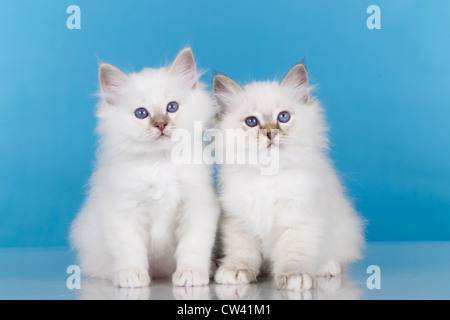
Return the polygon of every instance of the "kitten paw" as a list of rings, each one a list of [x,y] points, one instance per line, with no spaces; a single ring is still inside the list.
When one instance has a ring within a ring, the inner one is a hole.
[[[209,282],[209,274],[204,272],[200,272],[193,270],[186,270],[182,271],[176,271],[172,278],[173,285],[178,286],[184,286],[188,287],[197,286],[204,286],[208,284]]]
[[[223,284],[247,284],[251,282],[255,281],[255,277],[254,277],[252,272],[248,270],[243,269],[239,270],[225,267],[220,267],[217,271],[215,277],[215,282]]]
[[[286,275],[286,274],[275,277],[275,284],[278,290],[310,290],[313,286],[313,279],[310,275],[306,274],[298,273],[295,273]]]
[[[132,288],[145,287],[150,284],[150,277],[147,271],[142,271],[125,269],[125,270],[116,271],[112,279],[113,285],[117,287],[128,288]]]
[[[341,265],[337,262],[334,260],[330,260],[325,262],[320,265],[317,271],[317,276],[324,277],[332,277],[339,276],[341,273]]]

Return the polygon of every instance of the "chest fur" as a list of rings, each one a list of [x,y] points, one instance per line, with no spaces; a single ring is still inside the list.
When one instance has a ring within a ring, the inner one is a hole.
[[[164,162],[151,163],[141,162],[137,162],[132,164],[127,163],[118,165],[112,168],[113,183],[123,196],[125,196],[139,208],[147,212],[161,212],[170,213],[176,210],[180,204],[182,198],[179,177],[178,179],[177,168],[170,163]]]
[[[281,172],[277,175],[272,176],[250,175],[245,171],[240,174],[229,175],[223,181],[222,202],[228,214],[236,215],[241,219],[245,221],[249,229],[254,233],[262,237],[272,234],[278,227],[282,228],[287,226],[298,217],[302,214],[303,207],[294,204],[301,203],[302,199],[308,198],[312,188],[308,179],[307,175],[303,175],[298,172]]]

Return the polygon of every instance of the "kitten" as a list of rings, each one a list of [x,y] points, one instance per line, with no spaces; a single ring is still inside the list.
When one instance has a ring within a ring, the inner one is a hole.
[[[166,277],[172,275],[173,285],[184,286],[206,285],[209,281],[212,247],[214,243],[220,209],[214,189],[211,168],[205,165],[174,164],[171,158],[171,151],[175,144],[170,138],[178,129],[193,133],[194,121],[201,121],[204,127],[211,122],[216,113],[213,99],[198,78],[191,48],[185,48],[177,56],[170,66],[157,69],[145,69],[138,73],[125,74],[111,65],[101,64],[99,68],[100,96],[97,112],[98,123],[97,130],[100,139],[95,171],[92,175],[87,200],[72,225],[71,236],[73,247],[78,250],[82,272],[90,276],[111,279],[115,286],[126,287],[140,287],[149,285],[151,277]],[[193,143],[201,142],[201,137],[193,135]]]
[[[219,109],[217,128],[222,132],[232,129],[245,135],[249,145],[237,145],[237,156],[244,148],[249,154],[265,152],[275,156],[272,160],[278,161],[277,171],[271,174],[261,174],[262,161],[250,164],[224,164],[219,167],[218,175],[220,199],[223,210],[220,224],[221,238],[224,256],[215,276],[216,283],[237,284],[254,282],[266,264],[274,277],[276,288],[290,290],[311,289],[315,276],[338,276],[347,264],[361,257],[361,249],[363,245],[362,222],[349,201],[327,155],[328,142],[326,126],[320,105],[311,95],[306,70],[302,63],[292,68],[281,82],[257,82],[241,87],[230,78],[219,74],[214,77],[213,89]]]

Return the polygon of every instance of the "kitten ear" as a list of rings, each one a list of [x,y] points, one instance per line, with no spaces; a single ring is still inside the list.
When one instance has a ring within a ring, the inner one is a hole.
[[[180,76],[186,79],[187,83],[194,89],[196,88],[198,78],[197,78],[195,61],[194,58],[193,53],[190,47],[186,47],[179,52],[177,56],[169,67],[168,70],[169,73],[175,75]]]
[[[300,63],[292,67],[289,71],[284,78],[281,83],[282,86],[293,90],[295,94],[302,103],[307,103],[309,98],[309,93],[308,78],[306,69],[304,63]]]
[[[108,103],[114,105],[118,104],[121,96],[121,90],[124,85],[129,81],[129,77],[123,73],[117,68],[109,64],[103,63],[99,67],[99,79],[102,92],[104,97]]]
[[[233,98],[240,93],[242,89],[237,83],[230,78],[224,75],[220,74],[215,74],[213,81],[213,92],[217,102],[219,109],[219,115],[222,116],[226,114],[229,110],[233,102]]]

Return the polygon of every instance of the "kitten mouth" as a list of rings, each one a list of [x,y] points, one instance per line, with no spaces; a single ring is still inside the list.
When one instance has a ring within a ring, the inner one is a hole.
[[[267,146],[268,149],[273,148],[279,148],[279,145],[273,141],[268,141]]]
[[[156,138],[156,140],[167,139],[167,138],[170,139],[170,135],[164,132],[160,132],[162,133]]]

